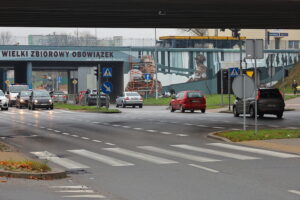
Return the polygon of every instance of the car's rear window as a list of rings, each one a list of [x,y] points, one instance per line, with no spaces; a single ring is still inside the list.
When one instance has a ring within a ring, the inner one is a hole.
[[[200,92],[188,92],[187,95],[188,98],[202,98],[203,96],[204,95]]]
[[[260,90],[260,98],[282,98],[281,94],[280,94],[279,90],[273,89],[275,90],[271,90],[272,89],[268,90]]]

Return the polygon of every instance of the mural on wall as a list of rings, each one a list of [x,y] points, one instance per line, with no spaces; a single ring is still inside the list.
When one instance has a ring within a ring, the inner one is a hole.
[[[205,65],[206,57],[202,54],[200,54],[195,57],[196,65],[196,67],[193,77],[192,77],[187,81],[190,82],[195,81],[206,80],[207,78],[207,66]]]
[[[129,80],[125,89],[125,91],[134,91],[139,92],[140,95],[145,96],[151,96],[155,95],[156,91],[156,68],[154,60],[152,56],[146,55],[147,56],[142,56],[140,62],[136,63],[130,63]],[[162,88],[162,84],[158,79],[157,82],[157,87],[158,93],[161,93]]]

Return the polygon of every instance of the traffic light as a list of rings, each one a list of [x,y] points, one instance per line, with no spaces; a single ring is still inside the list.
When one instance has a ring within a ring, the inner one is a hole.
[[[94,71],[94,75],[96,76],[97,80],[99,75],[98,67],[95,67]]]

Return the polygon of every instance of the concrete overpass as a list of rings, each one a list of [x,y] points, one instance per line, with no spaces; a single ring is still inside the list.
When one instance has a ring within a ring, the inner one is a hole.
[[[160,28],[194,28],[198,27],[213,28],[258,28],[262,29],[271,28],[299,29],[300,25],[300,0],[253,0],[249,1],[237,0],[134,0],[32,0],[28,1],[20,0],[8,0],[1,2],[0,13],[0,26],[31,27],[122,27],[149,28],[153,27]]]

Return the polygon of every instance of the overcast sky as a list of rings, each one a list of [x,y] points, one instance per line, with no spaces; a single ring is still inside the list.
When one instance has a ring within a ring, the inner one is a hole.
[[[97,37],[100,38],[109,38],[113,36],[122,36],[125,38],[154,38],[155,32],[153,28],[145,29],[138,29],[118,28],[78,28],[79,32],[90,32],[94,36],[97,32]],[[5,31],[11,32],[13,36],[28,36],[29,34],[36,35],[42,35],[53,34],[54,31],[57,34],[66,33],[73,34],[76,32],[77,28],[34,28],[22,27],[18,28],[6,27],[0,27],[0,32],[7,32]],[[178,29],[157,29],[157,37],[161,36],[184,35],[189,35],[188,33],[184,33],[182,30]]]

